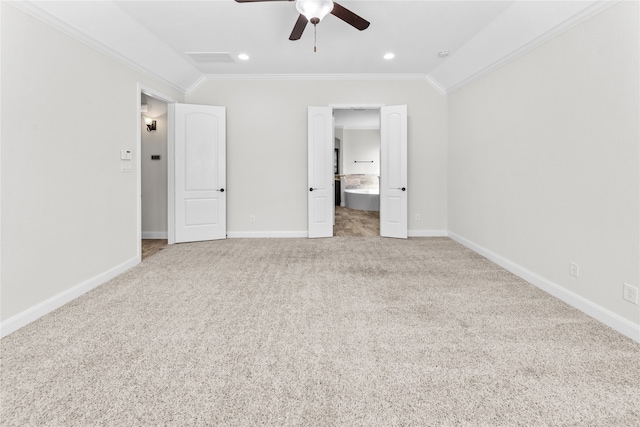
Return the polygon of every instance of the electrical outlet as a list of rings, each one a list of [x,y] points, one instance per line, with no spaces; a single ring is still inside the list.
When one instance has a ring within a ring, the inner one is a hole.
[[[422,220],[421,219],[421,215],[420,214],[416,214],[415,216],[415,220],[418,221]]]
[[[635,304],[638,304],[638,288],[634,287],[629,284],[625,283],[623,285],[623,298],[628,301]]]
[[[255,215],[250,215],[249,219],[250,223],[255,223]]]
[[[571,275],[577,278],[578,276],[579,278],[579,265],[575,263],[570,263],[570,275]]]

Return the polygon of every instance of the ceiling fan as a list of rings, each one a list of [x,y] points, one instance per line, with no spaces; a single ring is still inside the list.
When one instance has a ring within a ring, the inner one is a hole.
[[[300,14],[289,37],[289,40],[299,40],[301,37],[308,22],[311,22],[314,26],[314,33],[316,26],[326,15],[330,13],[357,29],[361,31],[369,27],[370,23],[366,20],[332,0],[234,0],[239,3],[244,3],[274,1],[295,1],[297,10]],[[314,45],[314,52],[317,50]]]

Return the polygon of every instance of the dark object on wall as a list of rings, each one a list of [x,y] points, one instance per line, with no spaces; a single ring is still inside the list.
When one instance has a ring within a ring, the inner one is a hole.
[[[160,160],[161,156],[159,155],[152,155],[151,158],[151,160]]]
[[[154,131],[157,129],[156,124],[156,120],[151,120],[153,119],[146,118],[145,121],[147,127],[147,131],[149,132]]]

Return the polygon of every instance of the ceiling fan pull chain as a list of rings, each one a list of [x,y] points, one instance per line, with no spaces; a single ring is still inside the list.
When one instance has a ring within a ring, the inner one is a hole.
[[[316,49],[317,41],[317,26],[318,25],[314,24],[314,53],[317,52],[317,47]]]

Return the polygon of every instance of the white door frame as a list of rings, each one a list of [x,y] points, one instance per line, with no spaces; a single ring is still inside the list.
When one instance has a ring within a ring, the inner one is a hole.
[[[142,217],[141,204],[142,174],[141,141],[142,137],[141,130],[141,96],[144,94],[168,103],[174,103],[178,101],[171,97],[154,89],[142,84],[138,82],[136,90],[138,95],[136,97],[137,101],[136,109],[137,113],[136,124],[136,147],[135,151],[136,155],[135,164],[136,164],[137,198],[136,208],[137,222],[137,261],[141,263],[141,246],[142,234],[141,225]],[[170,195],[173,189],[173,184],[172,177],[168,177],[167,185],[169,190]],[[171,162],[173,158],[172,152],[168,151],[167,156],[167,162]]]

